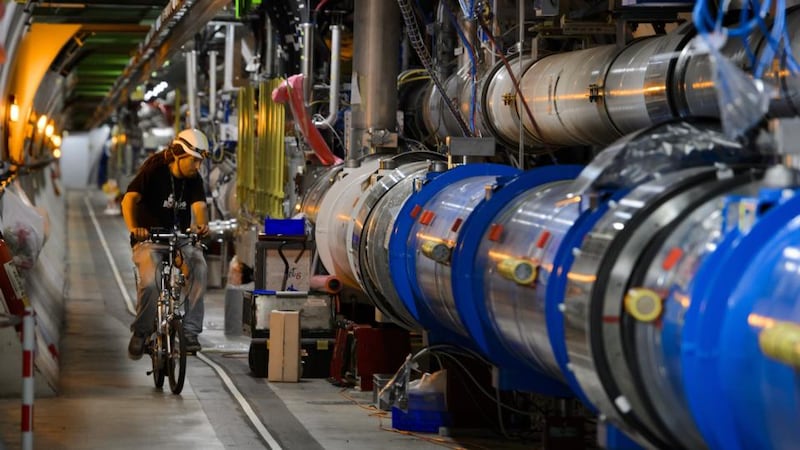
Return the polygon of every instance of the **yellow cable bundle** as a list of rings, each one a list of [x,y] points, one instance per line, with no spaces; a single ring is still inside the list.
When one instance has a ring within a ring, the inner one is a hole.
[[[254,211],[255,207],[254,190],[254,166],[253,162],[254,136],[253,130],[254,102],[254,90],[251,86],[247,86],[240,89],[237,101],[239,114],[239,144],[237,148],[237,167],[238,171],[237,182],[237,193],[240,205],[247,211]]]
[[[267,197],[266,215],[275,218],[284,218],[283,206],[284,194],[283,187],[285,175],[285,151],[284,144],[285,110],[283,105],[273,102],[271,96],[272,91],[282,83],[283,79],[277,78],[261,84],[265,121],[267,125],[264,135],[265,169],[264,179]]]

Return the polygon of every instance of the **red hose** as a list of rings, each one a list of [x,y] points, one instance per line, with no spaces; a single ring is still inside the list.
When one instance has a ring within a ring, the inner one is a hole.
[[[304,105],[303,92],[303,81],[304,77],[301,73],[290,77],[279,86],[273,90],[272,95],[273,101],[283,104],[288,102],[293,115],[299,124],[301,132],[311,147],[322,164],[327,166],[341,163],[343,161],[333,154],[318,129],[314,126]]]

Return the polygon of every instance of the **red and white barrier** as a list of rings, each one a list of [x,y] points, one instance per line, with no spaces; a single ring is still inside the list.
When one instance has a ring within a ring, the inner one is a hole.
[[[27,306],[24,311],[23,318],[23,324],[22,393],[21,423],[22,441],[22,450],[33,450],[33,413],[34,391],[34,351],[35,347],[34,328],[35,324],[33,308],[31,306]]]

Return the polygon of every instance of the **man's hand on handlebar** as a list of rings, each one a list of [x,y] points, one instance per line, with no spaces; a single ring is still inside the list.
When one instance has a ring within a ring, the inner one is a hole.
[[[135,227],[131,232],[131,233],[136,241],[139,242],[147,240],[150,236],[150,232],[147,228],[139,227]]]
[[[195,231],[198,236],[202,237],[206,237],[209,233],[209,229],[208,224],[198,224]]]

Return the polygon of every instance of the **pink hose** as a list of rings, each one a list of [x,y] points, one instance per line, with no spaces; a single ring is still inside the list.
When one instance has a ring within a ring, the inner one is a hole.
[[[341,163],[343,161],[334,155],[331,151],[327,143],[312,122],[304,105],[303,92],[303,81],[304,77],[301,73],[290,77],[279,86],[273,90],[272,95],[273,101],[283,104],[288,102],[293,115],[299,124],[302,133],[317,156],[322,164],[327,166]]]
[[[339,278],[333,275],[315,275],[310,278],[310,289],[323,292],[330,294],[336,294],[340,292],[342,288],[342,284]]]

